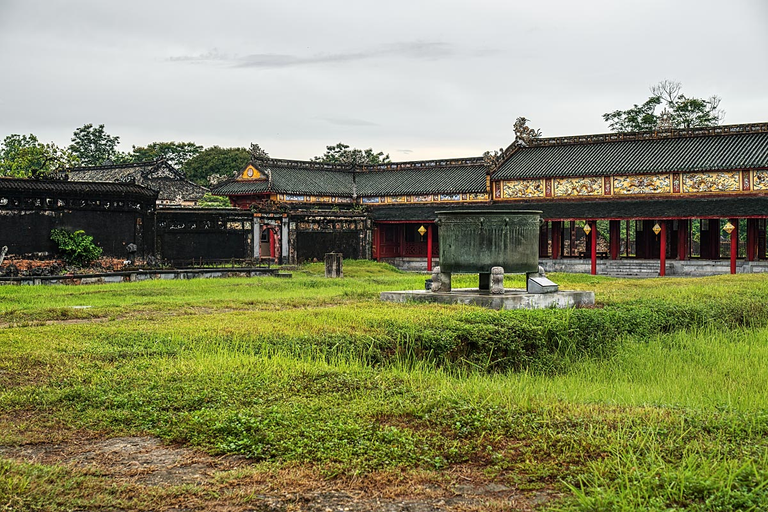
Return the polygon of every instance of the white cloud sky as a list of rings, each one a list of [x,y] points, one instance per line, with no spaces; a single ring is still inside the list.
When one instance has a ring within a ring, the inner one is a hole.
[[[0,0],[0,138],[11,133],[34,133],[42,140],[67,145],[74,129],[86,123],[105,124],[108,133],[120,136],[123,150],[155,141],[193,141],[203,145],[244,146],[256,141],[274,157],[304,159],[323,153],[325,146],[339,142],[389,153],[394,160],[470,156],[511,143],[514,118],[524,115],[547,136],[606,132],[607,126],[600,114],[646,100],[650,86],[665,78],[680,81],[687,96],[721,95],[727,123],[768,122],[768,3],[763,0],[593,1],[551,0],[547,2],[412,0],[202,2],[198,0],[171,2],[136,0],[129,2],[82,1]]]

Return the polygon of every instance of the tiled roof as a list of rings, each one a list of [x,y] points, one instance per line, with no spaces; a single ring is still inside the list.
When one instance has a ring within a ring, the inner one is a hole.
[[[30,179],[0,178],[0,192],[5,191],[36,193],[62,194],[70,196],[92,197],[102,195],[124,196],[129,195],[154,201],[158,192],[133,184],[94,182],[77,182],[58,180],[40,180]]]
[[[246,195],[265,193],[270,193],[270,187],[268,181],[235,181],[233,180],[224,182],[212,188],[212,193],[215,195],[225,196]]]
[[[642,137],[636,133],[634,138],[611,140],[610,135],[581,138],[543,139],[534,142],[532,146],[520,148],[510,152],[492,175],[493,180],[556,177],[601,176],[678,171],[692,171],[768,167],[768,131],[760,131],[752,133],[699,134],[665,138]]]
[[[207,192],[206,188],[187,180],[183,173],[177,170],[164,160],[153,160],[155,161],[87,167],[78,167],[67,169],[67,173],[70,181],[110,182],[117,183],[135,183],[159,192],[158,201],[197,201]]]
[[[278,160],[268,161],[264,165],[258,165],[259,170],[271,172],[272,190],[277,193],[298,194],[308,194],[349,197],[353,196],[353,171],[344,166],[311,162],[305,162]]]
[[[220,195],[245,195],[265,193],[307,194],[343,197],[440,193],[484,192],[486,188],[486,172],[481,158],[457,160],[443,160],[385,164],[352,168],[342,165],[272,159],[255,162],[255,166],[269,179],[263,180],[233,180],[225,182],[214,189],[214,193]]]
[[[473,205],[472,209],[477,211],[490,210],[540,210],[544,219],[566,220],[583,219],[652,219],[675,218],[725,218],[737,216],[764,216],[768,208],[768,196],[728,196],[707,198],[659,198],[652,200],[628,198],[617,199],[549,201],[516,201],[512,203],[486,205],[482,204]],[[371,209],[371,218],[376,221],[427,221],[436,219],[435,211],[446,210],[446,205],[423,205],[391,206],[387,205]]]
[[[398,164],[370,167],[356,174],[357,194],[363,196],[398,195],[442,193],[459,193],[486,192],[486,170],[481,159],[465,159],[456,161],[437,161],[415,162],[408,165]]]

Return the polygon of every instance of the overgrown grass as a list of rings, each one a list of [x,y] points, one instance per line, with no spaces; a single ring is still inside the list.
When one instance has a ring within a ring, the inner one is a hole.
[[[114,435],[147,433],[217,453],[235,453],[278,464],[303,463],[318,467],[326,476],[417,468],[439,471],[458,465],[482,466],[487,476],[524,490],[555,488],[566,494],[548,508],[600,510],[674,509],[713,510],[768,509],[767,441],[768,420],[768,280],[756,275],[692,279],[627,280],[575,275],[552,276],[563,287],[595,290],[597,308],[565,311],[494,312],[468,307],[382,304],[376,298],[379,290],[421,288],[426,276],[401,273],[369,262],[345,262],[345,280],[324,280],[319,266],[310,266],[290,280],[242,279],[71,287],[0,288],[0,310],[8,325],[0,331],[0,444],[35,442],[85,431]],[[40,498],[45,492],[83,497],[75,484],[82,475],[69,473],[50,478],[52,470],[0,460],[0,503],[10,502],[19,508],[65,508]],[[68,306],[85,304],[103,322],[38,324]],[[116,507],[133,495],[100,489],[94,482],[87,495],[101,495]],[[522,286],[522,279],[510,276],[508,286]]]

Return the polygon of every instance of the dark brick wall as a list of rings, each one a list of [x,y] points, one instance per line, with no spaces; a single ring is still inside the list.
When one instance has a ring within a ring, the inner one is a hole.
[[[362,257],[360,249],[360,237],[358,232],[301,232],[297,234],[297,246],[296,251],[298,262],[311,261],[316,258],[319,261],[324,261],[324,253],[333,252],[338,252],[342,253],[344,258],[351,259],[359,259]]]
[[[193,260],[214,261],[218,260],[245,259],[252,257],[252,228],[253,216],[249,211],[222,209],[212,210],[199,209],[189,210],[159,209],[157,213],[157,251],[162,259],[175,264],[189,263]]]
[[[134,242],[138,247],[138,256],[142,257],[154,253],[154,215],[155,193],[132,185],[110,185],[76,184],[65,182],[6,179],[0,181],[0,247],[7,244],[10,254],[20,255],[41,253],[53,256],[57,247],[50,239],[51,229],[82,230],[93,237],[96,244],[102,248],[105,256],[124,258],[127,254],[124,246]]]

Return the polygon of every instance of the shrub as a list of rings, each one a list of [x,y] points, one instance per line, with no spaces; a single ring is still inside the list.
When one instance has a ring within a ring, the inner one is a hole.
[[[98,259],[102,253],[102,248],[96,246],[93,241],[93,237],[85,234],[84,230],[78,230],[71,233],[62,229],[52,229],[50,238],[57,244],[59,252],[68,264],[82,267],[87,266],[94,260]]]

